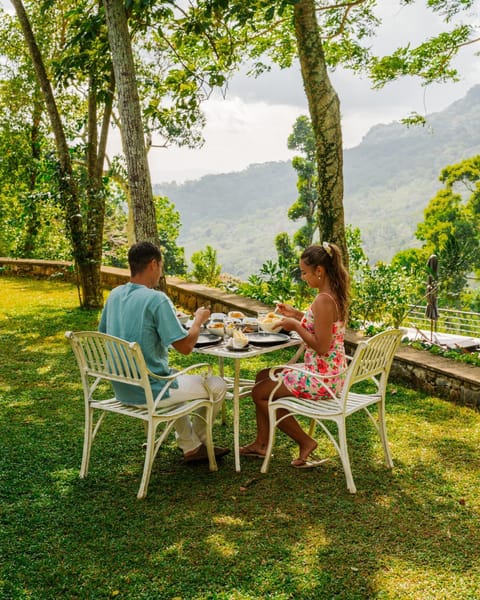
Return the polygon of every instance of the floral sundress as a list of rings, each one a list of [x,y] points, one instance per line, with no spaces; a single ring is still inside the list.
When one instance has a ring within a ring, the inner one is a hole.
[[[285,369],[282,371],[284,384],[294,396],[311,400],[328,399],[333,398],[321,383],[325,383],[338,396],[343,386],[344,376],[342,372],[346,366],[346,359],[344,343],[345,325],[343,321],[335,321],[332,326],[332,339],[328,354],[320,354],[306,345],[304,356],[304,363],[296,364],[295,366],[322,376],[329,375],[323,380],[318,380],[297,371]],[[314,334],[314,320],[313,313],[310,306],[301,321],[301,325],[310,333]],[[326,294],[336,303],[330,294]]]

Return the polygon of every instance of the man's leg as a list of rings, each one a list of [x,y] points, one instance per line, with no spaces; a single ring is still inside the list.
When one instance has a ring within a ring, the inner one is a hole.
[[[214,416],[219,412],[226,390],[226,384],[220,377],[214,376],[206,378],[204,386],[204,379],[199,375],[183,375],[178,377],[178,381],[179,385],[178,389],[171,390],[170,397],[161,405],[175,404],[198,398],[206,397],[206,387],[211,390],[214,402]],[[194,417],[193,424],[189,416],[185,416],[176,420],[175,425],[177,444],[184,454],[189,454],[198,449],[206,440],[206,424],[203,419]]]

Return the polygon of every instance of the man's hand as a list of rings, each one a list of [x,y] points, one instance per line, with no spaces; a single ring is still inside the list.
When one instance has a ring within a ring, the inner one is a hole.
[[[194,317],[194,323],[196,322],[200,325],[202,325],[208,321],[210,317],[211,312],[209,308],[206,308],[202,306],[198,308],[195,312]]]

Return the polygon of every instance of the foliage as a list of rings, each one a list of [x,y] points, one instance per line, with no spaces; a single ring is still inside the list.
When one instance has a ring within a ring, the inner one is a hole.
[[[61,283],[3,278],[0,287],[0,404],[1,524],[0,597],[5,600],[67,598],[89,599],[224,600],[312,600],[363,600],[376,598],[471,599],[478,597],[480,532],[478,527],[480,418],[478,412],[399,385],[389,384],[387,406],[389,434],[395,466],[391,471],[382,466],[382,449],[366,415],[355,416],[349,431],[349,450],[358,494],[347,493],[342,469],[337,459],[328,460],[320,469],[302,473],[288,466],[297,449],[280,432],[268,475],[259,474],[260,461],[242,459],[242,472],[235,472],[232,453],[219,464],[219,471],[211,474],[205,466],[183,466],[172,434],[156,458],[147,499],[138,502],[135,497],[141,475],[144,428],[120,417],[105,420],[93,445],[89,477],[79,480],[84,420],[80,378],[72,352],[63,336],[65,330],[96,329],[98,313],[79,310],[75,288]],[[288,360],[290,353],[274,353],[242,362],[242,377],[252,378],[259,369]],[[241,404],[241,441],[247,443],[254,433],[254,404],[246,399]],[[214,443],[232,446],[232,412],[226,403],[226,425],[214,424]],[[177,368],[199,361],[200,355],[185,357],[173,351],[170,359]],[[329,444],[320,436],[320,455],[334,457]]]
[[[460,76],[455,64],[455,59],[460,50],[464,47],[478,42],[478,35],[474,24],[458,22],[452,26],[453,17],[461,18],[462,13],[468,16],[473,7],[477,4],[477,0],[467,0],[459,2],[447,2],[443,0],[430,0],[427,7],[433,12],[439,14],[444,21],[446,30],[422,42],[416,47],[410,44],[396,48],[392,54],[381,57],[371,57],[369,61],[369,73],[375,87],[382,87],[387,83],[404,76],[411,76],[420,77],[424,86],[435,82],[458,81]]]
[[[350,326],[366,328],[370,324],[383,327],[392,325],[398,328],[410,309],[410,305],[416,301],[420,290],[423,290],[426,273],[425,263],[422,269],[417,270],[398,259],[390,265],[379,262],[372,268],[361,245],[361,234],[358,228],[346,227],[349,256],[349,268],[351,280],[351,304],[349,314]],[[251,275],[246,284],[242,284],[239,289],[240,293],[272,305],[279,301],[289,302],[300,308],[306,307],[313,298],[313,290],[307,289],[298,274],[298,256],[294,262],[279,254],[278,261],[268,261],[263,265],[258,274]]]
[[[198,282],[203,283],[212,287],[217,287],[220,282],[220,278],[221,266],[217,264],[217,252],[212,246],[208,245],[204,249],[194,253],[191,258],[193,265],[193,269],[189,276]]]
[[[480,288],[474,289],[469,288],[462,293],[462,305],[465,310],[471,310],[469,311],[480,313]]]
[[[400,326],[410,309],[410,305],[417,299],[421,283],[425,278],[425,265],[420,271],[412,267],[412,262],[409,263],[399,257],[390,264],[379,262],[371,267],[361,245],[361,236],[359,228],[347,227],[347,242],[349,250],[351,285],[351,302],[349,316],[351,326],[366,328],[371,327]]]
[[[456,349],[446,348],[433,343],[414,341],[409,343],[414,349],[425,350],[437,356],[442,356],[453,360],[480,367],[480,352],[468,352],[460,348]]]
[[[396,327],[400,326],[402,322],[408,313],[413,302],[413,293],[417,288],[416,281],[405,267],[395,266],[383,263],[378,263],[373,267],[364,268],[360,277],[352,282],[352,300],[350,310],[350,321],[359,322],[363,328],[369,323],[373,323]]]
[[[476,269],[480,269],[480,156],[478,155],[461,162],[444,168],[439,179],[446,185],[430,201],[424,212],[424,221],[418,224],[416,236],[424,242],[424,248],[427,252],[438,255],[440,272],[439,277],[440,302],[451,307],[461,307],[461,293],[467,284],[467,276]]]
[[[289,137],[287,145],[289,149],[302,151],[303,156],[295,156],[292,161],[292,165],[297,173],[297,182],[298,196],[296,202],[288,209],[288,218],[294,221],[305,219],[304,224],[293,234],[293,243],[297,248],[304,249],[311,245],[315,239],[320,240],[319,206],[317,185],[318,175],[315,152],[316,151],[315,140],[311,122],[306,116],[299,116],[295,122],[292,133]]]
[[[305,307],[310,303],[313,297],[310,290],[306,289],[304,283],[300,281],[298,270],[298,260],[297,258],[293,267],[291,260],[279,254],[278,261],[266,261],[260,270],[258,274],[251,275],[246,283],[240,285],[239,291],[242,295],[256,299],[269,305],[273,305],[279,302],[283,302],[292,303],[300,308]]]
[[[161,196],[155,196],[154,200],[157,218],[157,225],[161,247],[164,255],[164,270],[166,274],[173,275],[185,275],[187,267],[185,260],[183,247],[177,246],[177,241],[181,227],[180,215],[168,198]]]

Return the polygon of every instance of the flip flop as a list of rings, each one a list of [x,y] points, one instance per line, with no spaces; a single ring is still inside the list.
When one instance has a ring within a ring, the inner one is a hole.
[[[307,459],[301,459],[299,458],[295,459],[291,462],[291,466],[298,469],[310,469],[315,468],[320,466],[330,459],[326,458],[321,459],[311,454]]]
[[[265,457],[265,455],[263,455],[255,451],[251,450],[245,450],[243,453],[240,449],[240,456],[243,457],[249,457],[260,458],[264,459]]]

